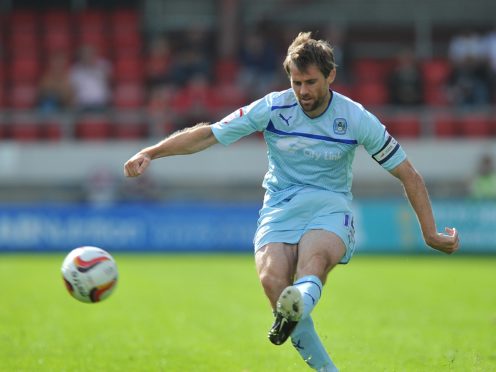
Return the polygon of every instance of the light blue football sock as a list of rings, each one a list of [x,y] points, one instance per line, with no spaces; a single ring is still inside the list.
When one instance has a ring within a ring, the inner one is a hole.
[[[313,309],[316,305],[320,298],[322,293],[322,283],[318,277],[314,275],[308,275],[298,279],[293,285],[295,287],[300,291],[304,304],[302,319],[308,317]]]
[[[297,326],[291,335],[291,340],[293,345],[306,363],[312,368],[316,370],[323,370],[331,372],[337,372],[338,370],[331,359],[321,342],[321,341],[315,330],[311,316],[308,316],[304,319],[300,320]]]

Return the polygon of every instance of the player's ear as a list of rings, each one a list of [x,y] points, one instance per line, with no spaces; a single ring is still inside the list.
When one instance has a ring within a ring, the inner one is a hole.
[[[336,68],[333,68],[329,74],[326,80],[329,85],[335,80],[336,74]]]

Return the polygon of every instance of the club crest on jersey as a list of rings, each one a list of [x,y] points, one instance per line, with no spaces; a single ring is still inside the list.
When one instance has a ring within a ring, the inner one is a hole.
[[[336,118],[334,121],[333,125],[333,129],[334,133],[338,135],[342,135],[346,133],[347,129],[347,123],[346,119],[342,118]]]

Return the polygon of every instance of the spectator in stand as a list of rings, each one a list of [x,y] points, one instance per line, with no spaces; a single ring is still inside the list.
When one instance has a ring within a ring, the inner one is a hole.
[[[128,179],[124,179],[121,186],[120,193],[120,199],[125,202],[140,202],[142,203],[158,201],[161,199],[160,188],[158,184],[154,178],[148,172],[144,177],[140,177],[137,181],[139,182],[133,182]]]
[[[465,30],[465,31],[453,37],[449,45],[449,57],[450,61],[456,65],[463,62],[468,58],[474,59],[479,61],[483,59],[485,54],[483,40],[479,34],[475,31],[471,30]]]
[[[40,80],[38,96],[38,106],[41,112],[48,114],[60,111],[69,108],[73,102],[73,92],[70,80],[68,68],[68,61],[67,56],[63,53],[56,53],[51,56],[50,57],[47,68]]]
[[[206,30],[198,29],[192,29],[187,31],[183,37],[179,37],[178,48],[174,60],[171,65],[170,70],[171,82],[181,87],[187,84],[191,76],[198,75],[206,76],[210,80],[212,76],[212,71],[213,47],[209,38],[209,34]]]
[[[326,39],[328,39],[332,47],[337,67],[339,72],[336,79],[335,84],[350,85],[352,80],[350,69],[352,65],[352,54],[350,46],[347,40],[346,30],[341,26],[332,23],[326,30]]]
[[[494,102],[496,98],[496,25],[491,32],[485,37],[484,44],[484,49],[486,52],[486,56],[491,75],[491,84],[492,82],[491,96]]]
[[[450,59],[453,65],[453,69],[451,75],[448,80],[448,98],[451,103],[463,106],[484,105],[490,103],[490,96],[491,88],[490,77],[483,40],[476,32],[468,31],[454,38],[450,44],[449,53]]]
[[[152,39],[147,54],[145,67],[146,81],[147,86],[149,89],[153,89],[158,86],[165,84],[170,80],[171,50],[168,39],[164,36],[159,36]]]
[[[397,105],[404,105],[408,106],[415,105],[423,104],[423,86],[422,75],[419,66],[412,50],[408,49],[403,49],[396,57],[396,64],[389,78],[389,94],[391,98],[391,103]]]
[[[475,199],[492,199],[496,200],[496,171],[493,160],[490,154],[486,154],[481,157],[478,166],[477,173],[472,182],[470,186],[470,196]]]
[[[210,118],[216,115],[221,106],[219,101],[210,85],[208,77],[205,75],[198,73],[190,77],[185,87],[178,91],[173,100],[173,107],[178,116],[177,121],[178,129],[183,128],[190,123],[200,120],[200,118]]]
[[[98,56],[94,48],[88,45],[82,47],[79,52],[79,58],[75,65],[71,68],[70,75],[70,80],[74,93],[75,107],[80,110],[85,111],[101,111],[107,109],[110,102],[111,94],[110,82],[112,70],[110,63],[106,60]]]
[[[265,35],[260,31],[250,31],[245,36],[240,53],[240,81],[242,88],[254,96],[258,96],[263,92],[269,90],[273,90],[278,83],[279,69],[277,62],[279,58],[277,50],[271,41],[271,38]]]
[[[84,197],[84,201],[94,206],[108,206],[118,201],[119,190],[116,175],[108,169],[104,167],[95,167],[87,176],[86,181],[83,185]]]
[[[152,133],[158,137],[163,137],[164,135],[168,135],[178,129],[173,123],[177,121],[175,113],[173,110],[173,101],[176,89],[172,84],[162,84],[151,88],[147,104],[147,111],[149,119],[151,122]]]

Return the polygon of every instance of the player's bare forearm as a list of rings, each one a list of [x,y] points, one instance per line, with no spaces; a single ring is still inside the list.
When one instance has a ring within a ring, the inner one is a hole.
[[[406,160],[390,172],[402,182],[406,194],[419,220],[424,238],[427,243],[431,237],[437,234],[435,221],[433,215],[430,200],[423,179],[416,171],[408,160]]]
[[[417,216],[422,232],[426,244],[433,248],[449,254],[455,252],[458,248],[459,241],[456,229],[452,228],[445,228],[445,233],[438,233],[428,192],[422,177],[414,168],[407,159],[390,172],[401,181],[408,199]]]
[[[177,155],[184,155],[199,152],[217,143],[217,141],[209,125],[204,122],[193,127],[184,129],[173,134],[155,145],[142,150],[145,153],[149,155],[152,160],[163,157]]]
[[[168,156],[192,154],[204,150],[218,142],[217,141],[209,125],[205,123],[202,123],[175,133],[165,139],[154,145],[143,149],[136,154],[127,161],[124,166],[124,174],[129,177],[135,177],[141,175],[148,167],[151,160]]]

